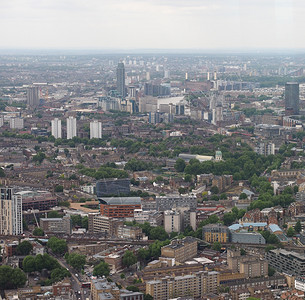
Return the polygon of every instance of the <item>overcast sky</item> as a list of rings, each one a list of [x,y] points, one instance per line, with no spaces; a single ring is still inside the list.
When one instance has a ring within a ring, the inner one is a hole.
[[[13,48],[94,49],[234,49],[287,48],[296,49],[305,48],[305,0],[299,0],[0,0],[0,48]]]

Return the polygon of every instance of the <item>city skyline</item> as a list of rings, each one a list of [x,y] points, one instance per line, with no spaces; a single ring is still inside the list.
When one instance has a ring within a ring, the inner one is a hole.
[[[152,0],[141,1],[135,0],[121,1],[117,0],[109,2],[92,0],[86,1],[72,1],[68,0],[60,1],[28,1],[15,0],[0,3],[0,19],[2,42],[1,49],[109,49],[174,49],[301,49],[305,48],[305,42],[300,38],[304,24],[305,4],[298,0],[291,3],[284,1],[242,1],[229,0],[205,1],[193,0],[188,2],[167,0],[168,1]]]

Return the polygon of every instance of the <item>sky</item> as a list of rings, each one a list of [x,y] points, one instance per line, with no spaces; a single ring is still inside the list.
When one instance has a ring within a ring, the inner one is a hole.
[[[0,49],[172,49],[291,49],[305,49],[304,29],[305,25],[305,0],[300,0],[0,0]]]

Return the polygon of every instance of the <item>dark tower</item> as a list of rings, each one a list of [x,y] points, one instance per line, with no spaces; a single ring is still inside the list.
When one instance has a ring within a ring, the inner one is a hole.
[[[287,82],[285,85],[285,109],[286,115],[297,114],[299,114],[299,84],[296,82]]]
[[[125,72],[124,63],[118,63],[117,72],[117,90],[120,96],[124,97],[126,96],[125,87]]]

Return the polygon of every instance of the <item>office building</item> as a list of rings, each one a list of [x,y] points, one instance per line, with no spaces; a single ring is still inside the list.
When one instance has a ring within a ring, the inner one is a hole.
[[[40,102],[39,95],[39,87],[37,86],[32,86],[27,89],[27,105],[32,108],[38,107]]]
[[[156,199],[157,210],[159,211],[172,210],[173,208],[184,207],[188,207],[191,209],[196,209],[197,207],[197,199],[195,195],[169,195],[165,196],[157,196]]]
[[[173,277],[168,276],[163,278],[159,280],[151,280],[146,283],[146,293],[151,295],[154,299],[163,300],[171,299],[185,296],[192,297],[196,299],[201,299],[205,295],[209,293],[216,293],[219,285],[219,273],[214,271],[210,272],[205,271],[201,271],[190,275],[179,276]]]
[[[126,96],[125,85],[125,70],[124,63],[118,63],[117,72],[117,90],[119,95],[124,98]]]
[[[23,233],[22,210],[22,202],[20,198],[14,196],[14,191],[12,188],[4,187],[0,189],[1,196],[0,201],[0,235],[18,235]]]
[[[100,180],[96,182],[96,191],[97,197],[109,196],[114,195],[129,194],[130,192],[130,179],[126,178],[121,179],[115,178],[113,179],[108,179]]]
[[[207,242],[212,243],[216,242],[225,243],[229,242],[229,231],[228,227],[221,224],[209,224],[204,226],[203,226],[202,230],[203,236],[203,240]]]
[[[71,139],[75,136],[77,136],[77,135],[76,118],[69,116],[71,117],[67,118],[67,139]]]
[[[283,249],[273,249],[275,250],[271,250],[265,254],[265,256],[270,266],[271,266],[278,271],[281,272],[292,275],[305,276],[305,255],[292,251],[288,251]]]
[[[23,118],[17,117],[12,117],[12,119],[11,117],[9,121],[10,125],[10,128],[13,129],[23,129],[24,127],[24,122]]]
[[[285,107],[286,115],[295,115],[299,114],[299,84],[296,82],[287,82],[285,85]]]
[[[172,240],[170,245],[163,246],[161,249],[161,255],[162,257],[171,258],[180,263],[184,262],[198,255],[197,254],[198,243],[197,239],[189,236],[188,236],[182,239],[176,239]]]
[[[43,228],[44,233],[48,233],[67,234],[71,234],[72,230],[72,226],[70,216],[65,216],[62,218],[40,218],[40,226],[42,230]]]
[[[55,119],[51,121],[51,126],[52,134],[56,139],[61,138],[62,138],[62,137],[61,120],[57,118],[55,118]]]
[[[96,120],[92,121],[94,122],[90,122],[90,139],[94,138],[98,138],[98,139],[102,138],[102,123]]]
[[[141,209],[141,201],[140,197],[117,197],[107,198],[101,197],[103,198],[99,198],[100,208],[101,215],[109,217],[118,218],[134,217],[134,210],[137,209]]]

